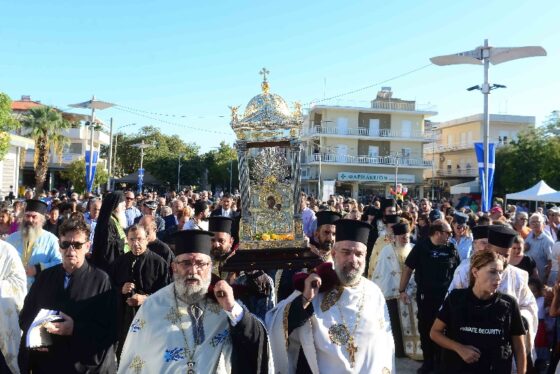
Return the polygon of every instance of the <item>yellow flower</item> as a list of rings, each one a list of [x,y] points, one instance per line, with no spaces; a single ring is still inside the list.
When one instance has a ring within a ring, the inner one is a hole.
[[[274,240],[279,240],[279,235],[275,234],[271,234],[271,239]]]
[[[264,241],[269,241],[271,239],[269,234],[265,233],[264,232],[261,236],[261,239]]]

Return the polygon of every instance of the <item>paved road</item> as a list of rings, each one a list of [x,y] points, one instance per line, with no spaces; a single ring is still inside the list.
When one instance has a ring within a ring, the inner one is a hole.
[[[398,374],[415,374],[417,369],[421,366],[421,362],[419,362],[406,358],[399,358],[397,359],[396,360],[396,369],[395,373]]]

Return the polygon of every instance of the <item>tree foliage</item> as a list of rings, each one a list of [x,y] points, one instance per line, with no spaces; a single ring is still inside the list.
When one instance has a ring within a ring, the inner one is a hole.
[[[232,185],[233,190],[238,185],[237,162],[237,155],[235,150],[223,141],[219,147],[204,154],[200,154],[200,147],[195,143],[186,143],[175,135],[165,135],[156,127],[148,126],[142,128],[135,134],[126,134],[120,133],[116,134],[117,149],[116,166],[113,175],[120,177],[134,172],[140,167],[141,151],[133,145],[143,142],[152,146],[144,149],[143,168],[159,180],[163,185],[174,189],[177,185],[179,161],[181,165],[180,174],[180,186],[192,185],[205,188],[229,190],[230,166],[233,168]]]
[[[35,173],[36,191],[42,191],[46,177],[51,148],[61,159],[63,148],[68,139],[61,134],[63,130],[71,127],[71,123],[64,119],[59,111],[54,108],[47,106],[32,108],[22,122],[23,127],[28,130],[31,137],[35,142],[34,165]]]
[[[86,172],[85,159],[82,158],[74,161],[67,166],[66,169],[61,172],[61,176],[65,179],[69,180],[72,184],[75,191],[80,193],[85,192],[86,188],[85,178],[86,176]],[[107,170],[103,168],[97,167],[94,179],[93,190],[97,186],[103,185],[107,183],[109,177]]]
[[[500,195],[515,192],[529,188],[542,179],[553,188],[560,189],[560,174],[557,169],[560,162],[560,120],[557,112],[553,112],[547,121],[541,127],[529,130],[519,135],[518,140],[513,142],[509,145],[499,149],[496,154],[496,166],[494,195]]]
[[[0,92],[0,162],[4,158],[9,149],[10,145],[10,138],[9,131],[16,129],[19,125],[19,123],[11,114],[11,100],[7,94]]]

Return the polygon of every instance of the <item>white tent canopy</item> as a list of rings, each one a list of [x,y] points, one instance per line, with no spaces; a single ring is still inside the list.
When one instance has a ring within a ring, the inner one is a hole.
[[[555,193],[546,194],[541,196],[540,199],[541,201],[548,202],[560,203],[560,192],[553,192]]]
[[[461,194],[480,193],[480,184],[478,179],[471,181],[451,186],[450,190],[450,194],[454,195]]]
[[[532,187],[526,190],[514,193],[508,194],[506,195],[506,199],[511,200],[516,200],[539,201],[552,201],[543,199],[544,195],[556,193],[557,191],[553,189],[549,186],[542,180]]]

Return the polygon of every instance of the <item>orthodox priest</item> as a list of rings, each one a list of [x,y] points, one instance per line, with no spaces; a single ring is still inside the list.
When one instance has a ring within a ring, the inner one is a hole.
[[[335,280],[329,289],[321,288],[328,283],[316,273],[311,273],[305,280],[303,292],[296,291],[267,314],[266,322],[270,333],[276,373],[390,373],[394,366],[394,344],[385,300],[381,291],[374,283],[362,277],[364,271],[368,237],[371,226],[365,222],[345,219],[341,219],[336,222],[336,233],[337,239],[332,250],[334,265]]]
[[[116,356],[120,356],[128,330],[137,311],[149,296],[168,284],[169,277],[167,264],[164,259],[147,248],[148,241],[146,232],[142,226],[136,224],[128,228],[127,237],[128,245],[131,251],[117,258],[113,264],[111,275],[115,288],[120,296],[118,306],[118,317],[119,343]]]
[[[10,244],[0,240],[0,334],[3,338],[0,341],[0,373],[19,373],[19,367],[17,361],[21,332],[18,323],[18,316],[22,308],[25,296],[27,292],[27,280],[24,267],[15,248]]]
[[[405,261],[412,248],[410,241],[410,229],[408,223],[401,222],[392,226],[393,236],[392,242],[384,246],[379,255],[378,260],[370,279],[379,286],[385,297],[389,313],[393,335],[395,342],[395,351],[396,357],[403,357],[408,356],[413,359],[421,360],[423,356],[420,346],[420,337],[417,328],[416,309],[417,311],[415,300],[408,304],[399,300],[399,292],[400,280]],[[416,283],[413,281],[408,284],[406,291],[410,296],[415,298],[416,290]]]
[[[321,258],[322,262],[333,262],[331,252],[336,240],[336,229],[335,222],[342,218],[341,213],[330,211],[320,211],[315,214],[316,218],[316,228],[314,232],[309,246],[311,251]],[[275,280],[275,285],[277,300],[280,301],[291,295],[294,290],[292,279],[295,274],[302,269],[288,270],[281,269],[276,271]]]
[[[211,216],[208,220],[209,231],[215,235],[211,238],[212,244],[211,254],[213,265],[212,272],[222,279],[226,279],[228,277],[228,273],[222,271],[222,267],[226,260],[234,254],[233,243],[234,245],[234,240],[232,234],[233,219],[225,216]]]
[[[43,270],[61,263],[61,256],[58,250],[58,238],[53,234],[43,229],[46,218],[47,204],[39,200],[27,200],[25,208],[23,220],[18,231],[7,237],[6,241],[15,247],[19,253],[27,275],[28,288],[33,282],[38,275]]]
[[[200,373],[269,373],[269,354],[267,333],[262,323],[234,299],[233,291],[226,281],[220,280],[212,284],[211,238],[214,234],[201,230],[184,230],[174,234],[176,257],[172,265],[174,277],[174,282],[149,297],[141,307],[130,327],[120,360],[119,373],[138,373],[185,372],[189,374]]]
[[[112,288],[109,277],[105,272],[90,265],[85,259],[90,247],[90,227],[82,219],[66,219],[59,228],[59,245],[63,260],[62,264],[42,271],[32,286],[25,300],[19,321],[23,334],[19,355],[20,368],[22,372],[43,373],[109,373],[116,371],[116,359],[114,351],[114,345],[116,341],[116,296]],[[26,348],[26,333],[42,308],[57,312],[61,320],[57,322],[48,322],[44,326],[53,344],[38,350]]]

